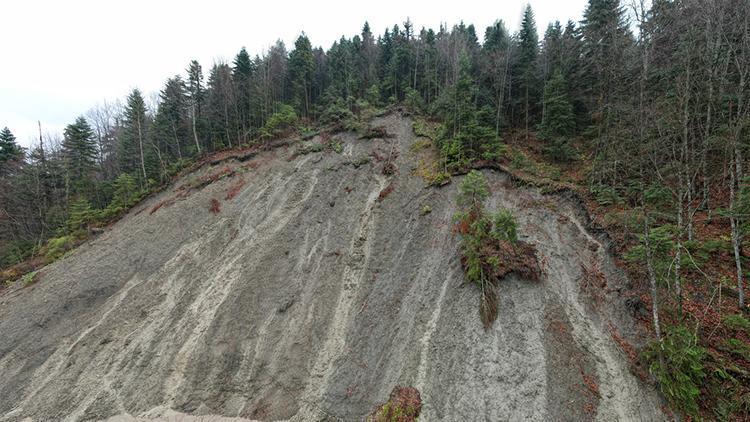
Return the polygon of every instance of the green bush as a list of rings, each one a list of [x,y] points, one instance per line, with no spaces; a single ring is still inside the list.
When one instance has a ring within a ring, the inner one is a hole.
[[[741,314],[732,314],[730,315],[725,315],[723,318],[723,322],[726,327],[732,330],[737,331],[743,331],[750,334],[750,321]]]
[[[412,124],[414,133],[419,137],[428,138],[432,140],[437,140],[443,130],[442,126],[434,124],[432,125],[422,118],[415,117]]]
[[[646,350],[645,357],[650,364],[649,369],[652,375],[658,380],[661,390],[673,406],[689,415],[698,415],[697,399],[700,394],[700,388],[706,375],[704,371],[704,361],[707,355],[705,350],[697,344],[697,339],[689,329],[683,326],[673,326],[666,329],[664,337],[661,342],[653,342]]]
[[[652,228],[649,233],[649,244],[651,249],[653,262],[652,262],[657,279],[661,280],[665,279],[672,263],[672,252],[674,248],[673,236],[675,229],[673,225],[663,225],[663,226]],[[631,263],[642,264],[646,263],[645,235],[639,235],[639,243],[631,248],[624,254],[624,258]]]
[[[507,146],[501,142],[499,138],[494,138],[485,142],[480,145],[481,157],[482,159],[490,161],[494,161],[498,160],[504,156],[507,151]]]
[[[34,242],[27,240],[18,240],[6,243],[0,254],[0,268],[3,268],[11,266],[23,261],[34,253],[36,245]]]
[[[493,223],[492,236],[498,240],[504,240],[513,243],[517,243],[518,239],[517,234],[517,224],[514,217],[510,211],[506,209],[501,209],[493,215]]]
[[[615,189],[611,187],[603,185],[596,185],[591,188],[591,192],[594,196],[595,200],[601,205],[606,206],[618,204],[623,201]]]
[[[405,90],[405,98],[404,103],[407,108],[411,111],[415,113],[421,113],[424,109],[424,102],[420,93],[411,87],[407,87]]]
[[[37,271],[33,271],[23,275],[20,280],[21,280],[21,283],[27,286],[34,283],[36,281]]]
[[[732,354],[740,357],[749,362],[750,362],[750,346],[741,340],[735,338],[731,338],[724,341],[724,342],[721,346],[722,350],[726,351]]]
[[[558,137],[551,140],[550,144],[545,149],[545,153],[554,160],[560,162],[569,162],[574,160],[577,155],[575,149],[571,147],[569,142],[566,138]]]
[[[441,152],[447,167],[450,171],[455,171],[465,167],[470,163],[465,153],[464,147],[460,141],[456,139],[441,141]]]
[[[285,104],[280,104],[279,111],[271,115],[264,125],[260,130],[260,135],[262,139],[270,139],[275,137],[282,133],[283,131],[292,127],[297,121],[297,116],[292,106]]]
[[[381,97],[379,89],[377,85],[372,85],[365,91],[365,100],[370,104],[375,107],[379,107],[381,104]]]
[[[325,108],[321,114],[320,121],[325,124],[335,124],[342,121],[353,118],[354,116],[353,112],[347,107],[343,99],[339,98],[329,103]]]
[[[482,173],[476,170],[472,170],[463,179],[459,188],[459,204],[464,206],[475,207],[482,204],[480,203],[489,196],[489,187]]]
[[[46,259],[53,261],[61,257],[69,250],[74,246],[75,240],[73,236],[68,235],[54,238],[48,240],[47,245]]]

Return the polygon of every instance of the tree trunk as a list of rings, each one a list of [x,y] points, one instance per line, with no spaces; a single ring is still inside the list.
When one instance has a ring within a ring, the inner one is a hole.
[[[648,274],[650,285],[652,301],[652,315],[656,339],[659,343],[661,340],[661,332],[658,307],[658,293],[657,282],[653,265],[652,251],[650,245],[650,236],[648,219],[647,214],[644,218],[644,238],[646,254],[646,261]]]
[[[196,125],[196,109],[195,104],[191,104],[191,123],[193,135],[197,150],[198,155],[201,155],[201,149],[197,134]]]
[[[147,175],[145,165],[145,161],[143,145],[143,139],[142,132],[141,121],[140,117],[136,119],[137,123],[138,136],[139,142],[139,148],[140,154],[141,168],[143,176],[143,182],[145,183],[147,180]]]

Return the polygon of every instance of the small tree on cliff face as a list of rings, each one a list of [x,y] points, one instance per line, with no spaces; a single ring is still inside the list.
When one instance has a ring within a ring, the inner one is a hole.
[[[458,202],[464,209],[456,214],[456,230],[461,236],[461,261],[468,281],[478,286],[481,290],[480,315],[486,331],[490,328],[497,317],[497,297],[496,284],[509,273],[514,272],[523,278],[535,280],[540,277],[540,270],[534,247],[517,239],[517,224],[510,210],[501,209],[495,214],[487,215],[482,202],[489,196],[489,188],[483,175],[475,169],[465,176],[459,188]]]

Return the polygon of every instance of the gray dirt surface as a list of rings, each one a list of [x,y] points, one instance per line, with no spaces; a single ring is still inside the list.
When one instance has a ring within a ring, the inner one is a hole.
[[[539,283],[510,277],[499,286],[499,317],[490,332],[484,331],[478,315],[479,290],[465,283],[458,256],[458,238],[450,231],[459,177],[443,188],[429,188],[413,172],[417,161],[410,119],[394,112],[375,120],[395,136],[391,139],[359,140],[353,133],[333,135],[345,146],[340,154],[329,150],[296,156],[294,145],[263,152],[247,161],[227,161],[198,169],[138,206],[102,234],[41,271],[37,283],[8,289],[0,298],[0,421],[282,420],[361,420],[399,385],[415,386],[422,393],[424,421],[580,420],[623,421],[665,420],[658,393],[631,373],[627,357],[612,336],[613,329],[633,340],[637,330],[618,293],[628,283],[608,252],[608,239],[587,230],[588,220],[574,200],[514,186],[504,173],[485,171],[492,191],[487,208],[509,207],[518,218],[522,237],[536,246],[546,274]],[[606,277],[606,294],[597,301],[582,287],[583,267],[597,266]],[[180,188],[227,167],[235,174],[179,197]],[[382,157],[396,152],[394,175],[382,175]],[[242,180],[246,183],[232,200],[226,194]],[[220,202],[220,213],[208,211],[213,198]],[[382,199],[381,192],[393,183],[393,191]]]

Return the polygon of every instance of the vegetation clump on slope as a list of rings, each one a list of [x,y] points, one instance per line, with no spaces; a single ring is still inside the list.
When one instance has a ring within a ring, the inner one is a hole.
[[[536,250],[532,245],[517,239],[517,225],[513,216],[508,210],[502,209],[494,214],[487,214],[482,202],[490,195],[485,178],[480,172],[473,170],[465,176],[460,186],[459,202],[463,209],[455,215],[455,231],[461,235],[461,262],[468,280],[481,290],[480,315],[486,331],[497,318],[497,284],[511,272],[527,280],[539,280],[541,276],[540,265],[536,256]]]
[[[379,406],[372,414],[367,417],[367,422],[413,422],[417,420],[421,412],[422,404],[420,393],[417,389],[410,387],[402,387],[398,386],[393,389],[387,402]]]

